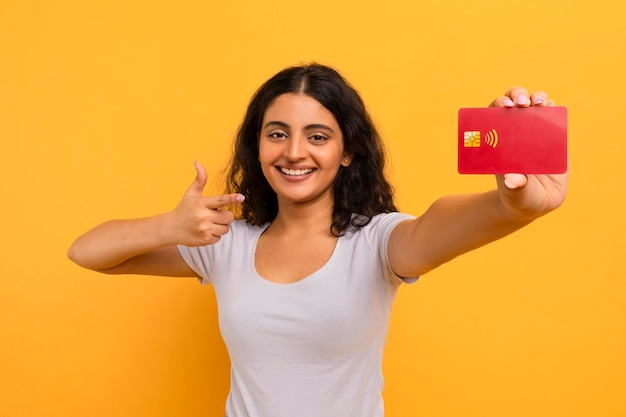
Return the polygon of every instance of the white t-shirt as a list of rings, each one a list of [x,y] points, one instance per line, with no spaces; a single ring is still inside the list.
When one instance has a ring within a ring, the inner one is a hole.
[[[241,221],[232,222],[230,229],[216,244],[202,247],[179,247],[180,253],[192,269],[201,276],[203,284],[211,283],[216,292],[220,329],[231,359],[231,387],[226,406],[226,415],[233,417],[383,417],[383,395],[382,358],[392,305],[397,289],[403,280],[393,274],[388,264],[387,242],[391,232],[398,223],[414,217],[399,213],[375,215],[368,225],[355,232],[348,232],[338,239],[334,252],[323,267],[301,280],[290,284],[279,284],[266,280],[256,273],[254,262],[257,240],[267,226],[255,227]]]

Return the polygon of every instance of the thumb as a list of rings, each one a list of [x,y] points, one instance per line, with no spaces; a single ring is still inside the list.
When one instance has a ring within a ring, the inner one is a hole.
[[[516,174],[510,173],[504,175],[504,182],[505,186],[509,189],[515,189],[523,187],[527,184],[528,180],[525,174]]]
[[[202,164],[194,160],[194,164],[196,169],[196,176],[193,182],[186,192],[187,195],[202,196],[205,186],[207,182],[207,174],[205,169]]]

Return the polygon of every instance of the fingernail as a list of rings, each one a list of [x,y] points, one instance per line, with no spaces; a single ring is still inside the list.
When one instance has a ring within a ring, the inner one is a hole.
[[[529,103],[529,100],[527,96],[522,94],[516,98],[517,105],[525,105]]]
[[[533,98],[533,104],[543,104],[545,101],[543,97],[539,96]]]
[[[505,99],[503,102],[504,106],[508,107],[512,107],[516,104],[510,99]]]
[[[514,184],[513,184],[506,178],[505,177],[504,182],[505,186],[509,189],[514,189],[518,188],[518,185]]]
[[[236,194],[235,200],[238,202],[243,202],[245,200],[245,196],[238,194],[237,196]]]

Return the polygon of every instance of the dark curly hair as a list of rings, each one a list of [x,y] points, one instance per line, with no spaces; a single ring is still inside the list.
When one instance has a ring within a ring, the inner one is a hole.
[[[300,93],[314,98],[333,114],[342,132],[345,153],[352,158],[351,164],[340,169],[333,183],[334,203],[330,233],[340,237],[350,228],[359,228],[367,225],[375,214],[397,211],[393,198],[393,191],[384,174],[385,154],[381,138],[365,108],[363,101],[355,89],[335,69],[316,63],[285,68],[265,82],[254,94],[249,104],[242,124],[238,131],[231,160],[226,176],[226,191],[242,193],[246,197],[237,216],[254,225],[261,225],[274,220],[278,212],[277,196],[263,175],[258,158],[259,151],[258,140],[266,110],[278,96],[288,93]]]

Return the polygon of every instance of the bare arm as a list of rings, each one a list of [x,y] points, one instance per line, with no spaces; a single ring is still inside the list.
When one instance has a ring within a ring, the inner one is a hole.
[[[565,198],[568,179],[568,173],[558,175],[534,175],[508,174],[496,177],[498,189],[483,193],[466,195],[447,196],[437,200],[419,219],[402,222],[394,229],[389,242],[389,257],[392,268],[400,276],[419,276],[462,254],[508,235],[561,205]],[[524,88],[515,88],[508,91],[506,95],[495,100],[491,106],[513,106],[528,107],[532,102],[539,101],[535,105],[553,105],[545,93],[539,92],[529,96]]]
[[[196,276],[186,264],[178,252],[176,245],[198,246],[216,243],[229,229],[229,225],[233,220],[233,215],[230,211],[221,209],[242,201],[243,195],[232,194],[209,197],[201,196],[206,182],[206,172],[202,166],[198,164],[196,179],[184,195],[180,203],[173,211],[146,218],[127,220],[115,220],[104,223],[92,229],[78,238],[68,250],[68,257],[80,266],[105,273],[118,274],[126,273],[171,276]]]
[[[168,235],[168,214],[162,214],[157,216],[140,219],[109,221],[98,226],[76,239],[68,252],[68,257],[77,264],[85,268],[109,274],[138,274],[172,276],[194,276],[194,272],[188,267],[179,254],[172,237]]]

